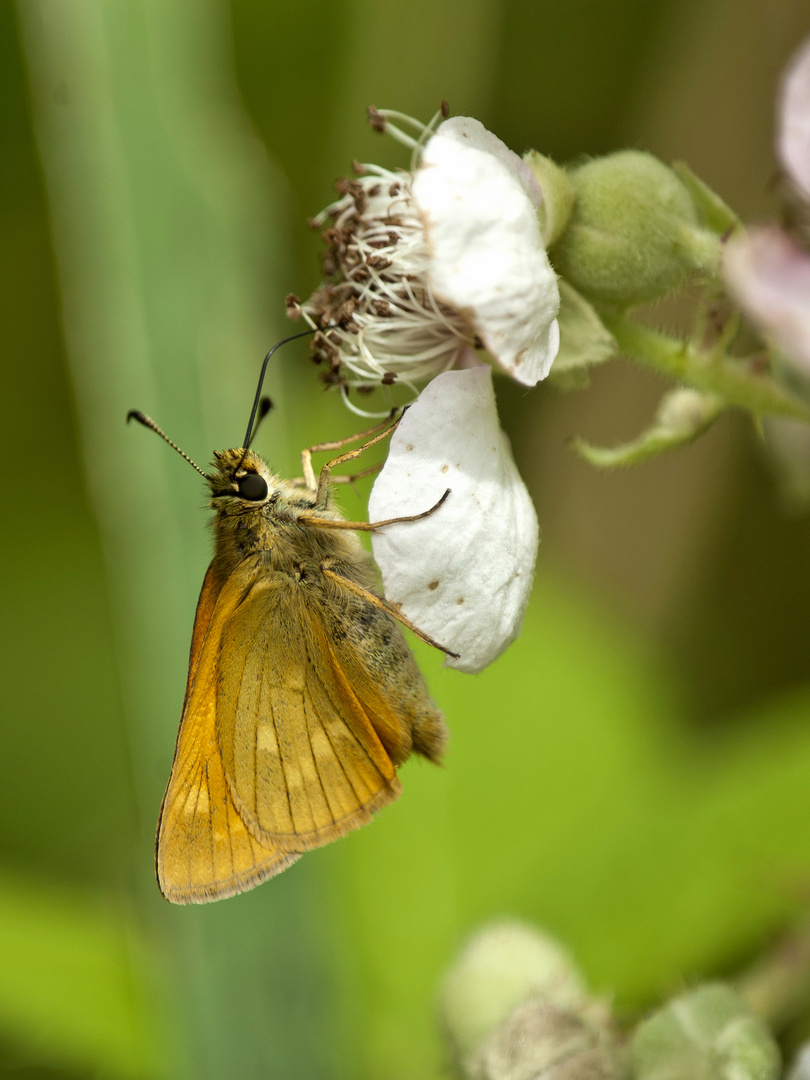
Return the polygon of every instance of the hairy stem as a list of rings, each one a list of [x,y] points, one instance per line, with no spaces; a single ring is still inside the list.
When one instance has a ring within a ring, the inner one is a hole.
[[[810,422],[810,408],[773,381],[770,376],[757,369],[751,361],[733,358],[723,353],[702,353],[690,345],[639,324],[626,316],[604,310],[599,313],[602,322],[615,338],[622,353],[629,358],[658,371],[681,383],[700,391],[715,394],[730,404],[746,409],[758,416],[765,414],[779,415]]]

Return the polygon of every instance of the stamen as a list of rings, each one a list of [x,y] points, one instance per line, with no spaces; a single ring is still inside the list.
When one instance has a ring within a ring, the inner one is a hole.
[[[327,383],[339,386],[349,409],[362,416],[377,416],[350,401],[349,392],[366,393],[370,387],[381,387],[388,400],[387,388],[395,383],[417,395],[417,384],[453,367],[463,349],[474,343],[474,331],[466,316],[442,302],[431,291],[428,276],[430,257],[423,222],[412,197],[412,173],[386,170],[378,165],[354,163],[358,177],[338,184],[340,198],[314,219],[324,230],[324,272],[334,280],[323,285],[305,304],[291,305],[313,328],[330,324],[328,340],[319,334],[313,339],[312,352],[316,362],[328,361],[329,369],[323,376]],[[388,132],[412,148],[416,159],[443,115],[439,110],[427,126],[393,110],[368,110],[372,126]],[[400,121],[418,133],[416,140],[391,121]]]

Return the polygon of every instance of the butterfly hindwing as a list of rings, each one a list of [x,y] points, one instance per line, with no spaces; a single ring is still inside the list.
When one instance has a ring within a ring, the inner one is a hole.
[[[229,660],[221,665],[216,694],[217,732],[224,770],[233,800],[251,833],[263,843],[270,843],[286,851],[301,851],[321,846],[370,821],[373,812],[397,798],[401,789],[391,760],[383,746],[363,704],[341,666],[333,648],[322,608],[288,573],[267,572],[231,616],[223,630],[222,647]]]

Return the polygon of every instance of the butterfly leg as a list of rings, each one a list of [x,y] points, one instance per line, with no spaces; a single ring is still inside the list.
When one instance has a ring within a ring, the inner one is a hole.
[[[368,430],[339,440],[328,441],[303,449],[301,453],[303,477],[304,484],[311,490],[317,490],[318,486],[311,460],[312,454],[321,452],[337,450],[353,442],[368,438],[385,429],[392,430],[397,425],[390,425],[398,409],[394,409],[383,422]],[[371,442],[367,442],[352,456],[356,456],[367,446],[379,440],[374,438]],[[331,468],[336,462],[328,462],[326,468]]]
[[[326,577],[358,596],[364,599],[373,606],[385,612],[412,631],[417,637],[448,655],[456,659],[459,655],[441,644],[422,631],[403,615],[399,609],[388,601],[380,597],[353,581],[334,571],[328,561],[321,562],[320,568]]]
[[[385,526],[394,524],[418,521],[431,515],[441,507],[451,493],[451,489],[448,488],[434,505],[425,511],[418,514],[392,518],[371,523],[367,522],[354,522],[325,518],[312,514],[303,513],[296,516],[296,521],[301,524],[317,528],[352,530],[359,531],[375,531]]]
[[[331,477],[331,484],[352,484],[356,481],[380,471],[383,464],[381,461],[367,468],[351,474],[345,474]],[[311,488],[303,478],[295,478],[290,482],[297,487],[308,487],[309,490],[316,490],[317,482],[313,480],[313,485]]]

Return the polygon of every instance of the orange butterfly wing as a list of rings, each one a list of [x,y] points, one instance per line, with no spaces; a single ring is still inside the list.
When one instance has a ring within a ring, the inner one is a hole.
[[[224,772],[232,798],[252,836],[261,843],[292,853],[322,846],[369,822],[375,811],[396,799],[402,790],[393,764],[378,735],[364,701],[363,687],[351,684],[330,641],[333,631],[316,596],[286,573],[269,572],[261,576],[243,603],[234,611],[223,630],[223,654],[230,660],[220,668],[216,702],[216,725]]]
[[[200,903],[227,897],[248,889],[283,870],[299,857],[295,851],[282,851],[257,839],[249,833],[229,794],[216,737],[216,689],[222,628],[255,576],[255,568],[246,573],[237,570],[226,583],[219,582],[213,563],[206,574],[197,608],[192,643],[186,694],[170,778],[160,811],[156,850],[156,870],[161,893],[173,903]]]

